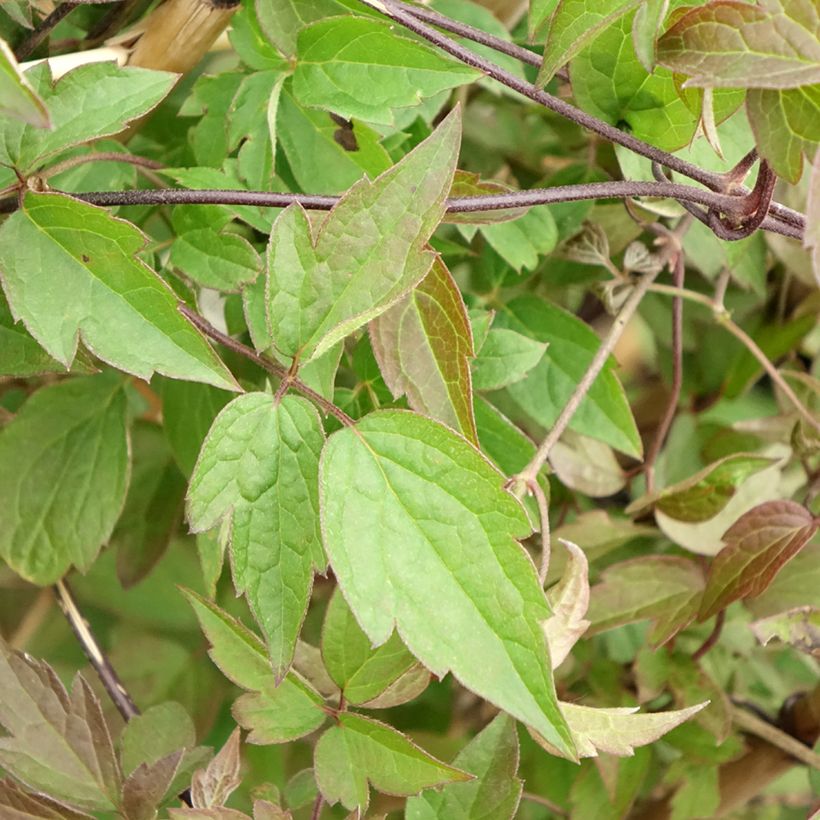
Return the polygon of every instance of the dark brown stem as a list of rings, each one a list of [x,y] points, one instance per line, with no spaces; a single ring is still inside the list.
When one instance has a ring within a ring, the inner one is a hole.
[[[659,424],[645,461],[645,471],[647,492],[652,492],[654,488],[654,467],[675,416],[682,388],[682,345],[683,299],[679,296],[675,296],[672,303],[672,337],[671,342],[673,365],[672,385],[666,409]],[[675,288],[682,288],[684,284],[684,265],[683,254],[679,253],[674,261],[673,280]]]
[[[714,626],[712,631],[699,648],[693,653],[692,658],[695,662],[699,660],[714,647],[718,640],[722,631],[725,619],[725,610],[720,610],[716,617]]]
[[[31,55],[40,44],[61,21],[76,8],[79,3],[73,2],[65,2],[58,6],[19,44],[14,53],[16,60],[21,62]]]
[[[178,310],[184,315],[205,335],[236,353],[254,362],[267,371],[281,379],[289,379],[289,386],[315,403],[346,426],[353,426],[355,421],[341,409],[314,390],[293,376],[288,368],[281,364],[263,356],[253,349],[217,329],[205,319],[184,304],[180,303]]]
[[[761,161],[757,180],[754,189],[746,198],[748,202],[749,215],[736,226],[727,223],[711,208],[708,214],[708,225],[719,238],[731,241],[740,240],[752,235],[760,226],[767,216],[777,178],[769,165],[766,161]]]

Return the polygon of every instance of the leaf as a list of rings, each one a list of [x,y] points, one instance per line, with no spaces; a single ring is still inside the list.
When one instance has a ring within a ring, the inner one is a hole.
[[[760,643],[765,647],[773,638],[786,643],[813,657],[820,659],[820,608],[808,606],[804,606],[789,610],[767,618],[761,619],[751,624],[751,628]]]
[[[9,820],[91,820],[91,815],[67,806],[45,795],[29,793],[21,786],[9,779],[2,779],[0,783],[0,809]]]
[[[327,715],[323,709],[324,699],[292,670],[277,686],[272,679],[259,691],[244,694],[234,703],[233,716],[239,725],[250,731],[246,742],[258,744],[285,743],[302,737],[316,730],[325,722]]]
[[[647,72],[652,73],[657,59],[657,39],[666,16],[670,0],[647,0],[638,6],[633,22],[632,31],[633,45],[636,55]]]
[[[517,812],[523,787],[522,781],[516,776],[519,759],[519,746],[514,720],[501,712],[474,738],[465,746],[454,760],[453,765],[474,775],[475,779],[465,783],[451,783],[438,790],[429,790],[407,800],[405,816],[406,820],[437,820],[444,817],[453,820],[511,820]]]
[[[737,453],[725,457],[708,466],[686,480],[639,498],[627,507],[626,513],[630,515],[639,514],[652,505],[666,515],[677,520],[694,523],[708,520],[720,513],[735,494],[738,487],[752,475],[772,465],[772,459],[752,454]]]
[[[240,751],[241,731],[237,728],[232,733],[218,754],[213,758],[205,769],[198,770],[193,776],[190,789],[192,805],[197,808],[206,808],[224,805],[229,797],[241,783],[240,763],[241,765]]]
[[[693,8],[676,21],[658,42],[658,61],[674,71],[688,75],[687,86],[749,88],[788,88],[820,82],[820,42],[817,37],[820,15],[815,7],[803,0],[765,0],[755,5],[737,0],[713,0],[705,5]]]
[[[549,648],[553,669],[557,668],[566,658],[573,647],[590,626],[590,621],[585,619],[590,599],[587,556],[576,544],[562,539],[562,543],[568,551],[570,559],[558,584],[551,588],[548,593],[548,598],[554,614],[543,625]]]
[[[536,80],[537,85],[545,85],[554,75],[557,70],[566,63],[602,30],[632,10],[639,4],[640,0],[559,0],[552,16],[545,48],[544,58]]]
[[[151,764],[143,763],[128,776],[123,784],[122,801],[124,816],[131,820],[155,820],[157,813],[157,808],[170,788],[184,752],[179,750]]]
[[[678,557],[657,555],[624,561],[610,566],[603,572],[601,581],[592,588],[590,605],[587,616],[591,624],[588,635],[593,635],[629,623],[650,619],[653,623],[648,639],[652,647],[662,646],[693,621],[697,614],[705,584],[702,572],[693,561]]]
[[[25,79],[47,108],[52,128],[47,130],[7,119],[0,126],[0,160],[16,167],[23,175],[32,172],[48,158],[72,146],[121,132],[129,122],[149,112],[169,93],[176,80],[176,74],[131,67],[121,68],[110,62],[97,62],[74,68],[53,84],[48,63],[44,62],[25,73]]]
[[[323,570],[325,565],[318,520],[318,463],[325,437],[318,413],[308,400],[288,395],[280,401],[265,393],[248,393],[234,400],[219,413],[205,440],[190,482],[187,499],[187,516],[193,532],[206,532],[222,521],[230,534],[232,570],[237,593],[244,593],[266,639],[276,679],[281,679],[289,668],[310,595],[314,567]]]
[[[551,253],[558,243],[558,229],[548,206],[537,206],[531,208],[523,215],[515,219],[493,224],[481,225],[481,233],[496,252],[513,268],[519,272],[523,269],[532,270],[539,264],[539,257]]]
[[[13,53],[4,40],[0,39],[0,115],[16,118],[37,128],[49,128],[51,124],[48,112],[44,103],[37,93],[33,90],[27,80],[20,71]]]
[[[369,804],[369,784],[379,791],[399,796],[415,794],[427,787],[471,779],[469,775],[432,757],[390,726],[347,712],[338,714],[337,724],[328,729],[318,741],[314,754],[315,775],[320,791],[329,804],[340,802],[348,809],[358,808],[362,813]]]
[[[135,585],[150,572],[165,552],[182,519],[186,483],[175,463],[169,447],[161,429],[156,425],[145,422],[137,422],[132,429],[132,446],[133,460],[131,480],[123,509],[111,538],[111,545],[117,548],[117,574],[124,588]]]
[[[705,703],[679,710],[646,714],[635,714],[639,707],[596,708],[561,702],[561,707],[571,728],[580,757],[596,757],[601,753],[624,757],[632,756],[636,748],[653,742],[682,723],[705,707]],[[535,737],[540,744],[544,745],[542,738]]]
[[[119,740],[121,766],[125,775],[130,775],[144,764],[151,765],[181,750],[194,748],[196,743],[196,731],[191,717],[182,705],[174,701],[166,701],[150,707],[143,713],[134,717],[126,725]]]
[[[611,448],[600,441],[567,430],[553,447],[549,456],[550,463],[561,482],[569,488],[593,498],[611,496],[620,491],[626,485],[626,478]]]
[[[235,233],[217,231],[207,227],[178,234],[171,248],[170,262],[197,283],[205,287],[228,292],[237,292],[241,286],[254,281],[262,268],[262,262],[255,249],[247,240]]]
[[[812,538],[820,525],[820,521],[801,505],[790,500],[766,502],[755,507],[739,518],[722,537],[726,545],[717,555],[710,566],[698,618],[702,621],[712,616],[736,600],[758,595],[766,589],[783,566],[794,557]]]
[[[542,360],[522,381],[510,386],[507,390],[525,412],[547,429],[552,426],[591,362],[601,343],[594,332],[579,319],[555,305],[534,296],[525,295],[513,298],[496,317],[496,323],[515,329],[549,346]],[[632,457],[640,457],[642,450],[640,438],[623,390],[614,372],[614,362],[610,361],[604,368],[581,403],[570,424],[571,430],[602,441]]]
[[[792,89],[750,89],[746,97],[746,109],[760,155],[770,163],[777,174],[793,183],[797,183],[801,176],[803,164],[803,154],[810,158],[816,151],[820,142],[820,83]]]
[[[496,390],[522,380],[533,367],[543,358],[547,345],[515,331],[504,328],[491,327],[473,365],[473,378],[476,389],[483,390]]]
[[[446,57],[425,44],[399,35],[390,23],[372,18],[345,15],[321,20],[303,29],[298,35],[297,60],[293,78],[293,90],[297,99],[306,106],[329,109],[345,118],[358,118],[371,122],[389,125],[394,122],[394,110],[417,105],[424,99],[451,88],[475,81],[481,76],[476,70]]]
[[[521,430],[481,396],[477,396],[475,403],[476,422],[481,450],[491,459],[504,474],[513,475],[521,471],[536,453],[536,446]]]
[[[0,434],[0,495],[6,506],[0,521],[0,554],[13,570],[38,586],[54,583],[73,565],[86,572],[110,536],[125,501],[129,469],[126,424],[126,402],[122,380],[110,372],[98,376],[72,379],[47,386],[36,392]]]
[[[359,626],[343,597],[337,588],[327,608],[322,634],[322,657],[328,672],[345,697],[346,701],[352,705],[359,705],[373,700],[416,665],[416,661],[395,633],[381,646],[373,648],[369,639]]]
[[[65,367],[71,366],[80,337],[99,358],[122,370],[147,379],[155,372],[178,378],[201,381],[231,390],[237,389],[235,381],[201,335],[177,310],[177,299],[169,287],[146,265],[134,257],[143,248],[144,236],[129,223],[111,216],[101,209],[60,194],[27,194],[22,208],[11,215],[0,229],[0,275],[13,315],[22,319],[36,340]],[[59,272],[59,284],[54,281],[54,272]]]
[[[489,195],[502,195],[516,190],[510,186],[493,179],[483,179],[477,174],[457,169],[454,178],[449,198],[456,198]],[[448,213],[443,221],[449,224],[464,224],[468,225],[483,224],[490,224],[518,219],[528,212],[528,208],[510,208],[479,212],[464,212]],[[483,8],[470,3],[471,10],[477,10]],[[497,22],[496,18],[490,15],[490,19]]]
[[[388,308],[427,274],[435,256],[422,248],[443,215],[457,155],[461,115],[454,110],[432,135],[372,183],[365,179],[356,184],[331,211],[314,235],[305,211],[295,204],[287,208],[274,223],[268,253],[268,321],[276,347],[286,356],[297,356],[303,362],[321,354],[341,339]]]
[[[439,678],[449,670],[468,688],[542,732],[571,755],[564,723],[557,709],[547,649],[541,625],[550,613],[530,558],[515,539],[527,536],[531,529],[523,509],[513,497],[502,490],[503,477],[465,440],[436,422],[403,411],[385,411],[369,414],[353,428],[342,429],[328,439],[320,465],[320,505],[325,548],[341,589],[358,622],[375,646],[385,643],[395,627],[411,652]]]
[[[256,0],[254,5],[260,26],[266,36],[282,54],[289,58],[294,56],[296,52],[297,35],[301,30],[314,21],[342,13],[346,8],[333,0]]]
[[[63,800],[79,808],[95,811],[111,811],[119,805],[121,775],[110,736],[98,700],[82,676],[76,676],[70,694],[65,690],[53,669],[48,665],[13,651],[0,640],[0,722],[9,734],[0,739],[0,763],[8,772],[34,790],[44,792],[54,799]]]
[[[428,274],[410,293],[370,323],[370,338],[381,373],[395,399],[406,393],[411,408],[446,424],[475,443],[476,435],[472,403],[472,388],[469,360],[474,355],[472,334],[461,293],[443,261],[437,258]]]

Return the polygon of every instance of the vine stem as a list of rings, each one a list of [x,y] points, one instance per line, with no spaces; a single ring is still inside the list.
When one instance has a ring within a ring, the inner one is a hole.
[[[17,61],[21,62],[27,58],[62,20],[78,6],[79,2],[65,2],[56,7],[29,35],[26,39],[21,42],[15,50],[14,54]]]
[[[712,649],[718,641],[722,631],[725,619],[725,610],[720,610],[717,614],[713,628],[710,633],[698,649],[692,655],[692,661],[698,661]]]
[[[324,800],[323,795],[320,793],[318,793],[313,805],[311,815],[311,820],[317,820],[321,816],[322,810],[324,804]]]
[[[236,353],[254,362],[262,368],[286,382],[288,387],[295,390],[318,405],[328,414],[332,415],[345,426],[354,426],[354,420],[340,408],[294,376],[288,367],[263,356],[253,349],[217,329],[205,319],[181,302],[177,309],[205,335]]]

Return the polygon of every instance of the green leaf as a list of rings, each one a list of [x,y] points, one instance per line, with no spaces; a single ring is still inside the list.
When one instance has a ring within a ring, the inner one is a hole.
[[[476,396],[475,409],[480,448],[498,467],[505,475],[514,475],[522,470],[535,454],[537,446],[521,430],[481,396]]]
[[[773,639],[790,645],[816,658],[820,658],[820,608],[809,606],[805,606],[789,610],[757,621],[751,624],[751,629],[762,645],[766,646]]]
[[[781,568],[796,555],[812,538],[820,526],[820,521],[801,505],[789,500],[766,502],[755,507],[739,518],[722,537],[726,545],[711,563],[698,618],[703,621],[737,600],[759,595],[768,587]]]
[[[43,101],[31,87],[28,81],[21,73],[13,53],[4,40],[0,39],[0,115],[16,118],[37,128],[47,128],[51,126],[49,114]]]
[[[171,248],[170,263],[179,269],[195,282],[205,287],[228,292],[236,292],[243,285],[254,281],[262,268],[262,263],[256,251],[248,241],[235,233],[219,231],[207,227],[178,234]]]
[[[524,215],[512,220],[494,224],[482,225],[481,233],[494,250],[512,267],[519,272],[523,269],[532,270],[538,265],[539,257],[551,253],[558,243],[558,231],[553,217],[548,206],[537,206],[529,209]]]
[[[755,5],[735,0],[713,0],[705,5],[695,7],[685,14],[664,34],[658,45],[658,62],[677,72],[688,75],[687,85],[693,86],[780,89],[820,82],[820,41],[817,36],[820,14],[812,5],[801,0],[765,0]]]
[[[99,358],[120,369],[146,379],[156,372],[178,378],[201,381],[232,390],[238,389],[233,378],[198,331],[177,311],[177,298],[168,286],[146,265],[135,257],[144,245],[144,237],[132,224],[108,215],[104,210],[59,194],[26,194],[23,208],[12,214],[0,229],[0,274],[13,315],[23,320],[27,328],[47,352],[68,368],[74,358],[80,337]]]
[[[143,713],[132,718],[126,725],[119,741],[121,750],[121,763],[124,775],[130,775],[142,764],[151,764],[178,750],[192,749],[196,742],[196,731],[192,720],[186,709],[175,701],[167,701],[150,707]]]
[[[548,345],[512,330],[501,327],[491,327],[473,365],[473,382],[476,389],[483,390],[495,390],[522,380],[542,359]]]
[[[450,193],[450,198],[456,198],[489,195],[501,195],[509,193],[516,189],[497,180],[483,179],[477,174],[457,169]],[[481,212],[464,212],[448,213],[443,221],[449,224],[490,224],[498,222],[504,222],[517,219],[525,215],[529,209],[525,208],[510,208]],[[473,5],[474,10],[483,8]],[[455,0],[460,3],[465,0]]]
[[[373,648],[369,639],[359,626],[343,597],[337,588],[327,608],[322,635],[322,658],[330,676],[342,692],[347,702],[353,705],[365,704],[379,696],[394,682],[416,665],[416,661],[395,633],[381,646]]]
[[[56,582],[73,565],[85,572],[93,562],[102,544],[108,540],[124,503],[129,472],[125,396],[121,379],[109,373],[93,377],[77,378],[46,386],[34,394],[0,434],[0,494],[7,510],[0,518],[0,554],[15,572],[35,584],[44,585]]]
[[[9,734],[0,739],[0,762],[4,769],[33,789],[81,808],[96,811],[111,811],[117,807],[120,793],[121,775],[108,729],[98,700],[85,680],[78,674],[68,694],[53,669],[48,665],[13,651],[0,640],[0,722]]]
[[[653,623],[648,638],[650,645],[654,647],[663,645],[694,620],[698,612],[705,584],[702,570],[692,561],[680,557],[656,555],[624,561],[608,567],[602,575],[602,580],[591,589],[591,601],[587,615],[591,624],[588,634],[593,635],[629,623],[650,619]]]
[[[571,755],[564,722],[557,709],[547,649],[541,623],[551,614],[531,561],[515,539],[528,536],[531,528],[521,505],[502,489],[503,477],[463,438],[435,422],[403,411],[382,411],[368,416],[352,428],[343,429],[328,438],[320,466],[320,501],[325,548],[338,581],[360,625],[376,646],[385,643],[396,626],[402,639],[414,655],[439,677],[449,670],[468,688],[534,727]]]
[[[633,22],[632,32],[633,44],[636,55],[644,68],[651,74],[654,68],[657,58],[657,39],[663,25],[670,2],[670,0],[647,0],[638,6]]]
[[[564,65],[601,31],[629,12],[639,4],[642,0],[559,0],[552,16],[545,48],[544,59],[538,73],[536,84],[545,85],[560,67]]]
[[[340,802],[348,809],[358,808],[362,813],[369,804],[369,783],[377,790],[396,795],[410,795],[432,786],[472,779],[469,775],[432,757],[395,730],[384,724],[350,713],[338,714],[337,725],[328,729],[318,741],[314,754],[315,775],[320,791],[329,804]]]
[[[385,381],[395,399],[406,393],[411,408],[447,424],[474,443],[476,439],[469,360],[473,355],[472,335],[463,300],[457,285],[441,259],[436,259],[429,273],[410,293],[391,308],[370,323],[370,336],[374,353]]]
[[[0,783],[0,811],[5,812],[9,820],[56,820],[94,820],[90,815],[70,807],[42,794],[29,793],[21,786],[9,779],[2,779]]]
[[[306,399],[286,395],[280,402],[265,393],[249,393],[234,400],[219,413],[206,438],[192,476],[187,499],[187,515],[193,532],[207,531],[224,519],[230,532],[232,569],[237,592],[244,593],[267,641],[276,680],[281,679],[289,668],[312,588],[313,568],[325,568],[318,522],[318,461],[325,439],[318,413]]]
[[[646,745],[653,742],[704,708],[705,703],[679,710],[646,714],[635,714],[639,707],[597,708],[562,702],[561,706],[571,730],[580,757],[597,757],[602,753],[623,757],[634,755],[634,748]],[[543,745],[543,739],[535,738]]]
[[[752,454],[736,453],[725,457],[708,466],[686,480],[639,498],[627,507],[626,512],[630,515],[638,514],[652,505],[666,515],[677,520],[693,523],[709,520],[721,512],[735,494],[739,486],[752,475],[768,467],[773,463],[772,459]]]
[[[295,56],[298,33],[312,22],[344,12],[346,7],[334,0],[255,0],[255,10],[259,24],[263,32],[282,54],[289,58]]]
[[[820,144],[820,83],[786,90],[770,89],[751,89],[746,96],[746,109],[760,155],[770,163],[777,174],[795,184],[799,181],[802,171],[804,154],[810,159]]]
[[[475,81],[481,76],[477,71],[442,55],[425,44],[400,36],[392,24],[376,19],[346,15],[322,20],[302,30],[298,36],[297,61],[293,79],[294,94],[301,103],[307,106],[329,109],[346,118],[357,117],[374,123],[393,124],[394,110],[417,105],[424,99],[451,88]]]
[[[373,182],[361,180],[341,200],[313,233],[306,212],[296,204],[287,208],[274,223],[268,253],[268,321],[275,344],[281,353],[306,361],[322,353],[363,324],[383,312],[427,274],[434,260],[434,253],[422,249],[444,213],[444,203],[451,184],[458,150],[461,116],[456,109],[431,136]]]
[[[148,422],[139,422],[133,427],[132,436],[133,465],[130,484],[124,507],[111,539],[111,546],[117,547],[117,574],[125,588],[137,583],[148,574],[164,553],[181,522],[186,483],[176,464],[161,428]]]
[[[568,312],[535,296],[526,295],[513,298],[497,316],[496,323],[516,330],[549,345],[544,357],[525,379],[507,388],[511,396],[537,422],[547,428],[552,426],[588,367],[600,345],[597,335],[584,323]],[[570,429],[587,436],[603,441],[616,449],[638,459],[642,452],[641,441],[628,403],[614,370],[615,362],[610,360],[591,387],[570,423]]]
[[[451,820],[511,820],[516,814],[523,787],[522,781],[516,776],[519,756],[519,745],[514,721],[502,712],[468,743],[453,761],[455,766],[475,776],[474,780],[464,783],[452,783],[438,790],[428,790],[406,802],[405,820],[437,820],[442,817]]]
[[[25,73],[25,79],[47,107],[52,127],[48,130],[6,119],[0,126],[0,160],[15,166],[23,173],[34,171],[43,161],[67,148],[94,139],[118,133],[131,121],[148,113],[169,93],[176,80],[176,74],[131,67],[121,68],[110,62],[98,62],[76,67],[53,84],[48,63],[44,62]]]

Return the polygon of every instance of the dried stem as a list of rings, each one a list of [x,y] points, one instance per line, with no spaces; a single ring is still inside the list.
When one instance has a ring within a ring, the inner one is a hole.
[[[75,600],[66,582],[61,580],[56,583],[55,590],[58,602],[89,661],[95,670],[112,701],[126,722],[141,713],[124,687],[108,659],[103,652],[78,608]]]
[[[792,736],[746,709],[732,704],[732,717],[734,724],[744,731],[762,739],[790,755],[806,765],[816,770],[820,770],[820,755]]]
[[[253,349],[217,329],[205,319],[183,304],[179,304],[179,309],[202,333],[236,353],[254,362],[267,371],[283,380],[287,380],[289,386],[315,403],[346,426],[354,426],[354,420],[340,408],[328,400],[323,396],[293,376],[287,367],[263,356]]]
[[[725,610],[720,610],[717,614],[713,628],[710,633],[698,649],[692,655],[692,660],[698,661],[712,649],[716,645],[722,631],[725,619]]]

